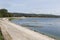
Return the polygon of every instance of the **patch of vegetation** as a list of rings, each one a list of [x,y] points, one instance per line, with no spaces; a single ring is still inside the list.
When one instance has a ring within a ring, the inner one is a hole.
[[[1,30],[0,33],[0,40],[4,40]]]
[[[0,17],[12,17],[12,14],[7,11],[9,10],[5,9],[0,9]]]
[[[10,21],[16,18],[11,17],[13,18],[9,18]]]

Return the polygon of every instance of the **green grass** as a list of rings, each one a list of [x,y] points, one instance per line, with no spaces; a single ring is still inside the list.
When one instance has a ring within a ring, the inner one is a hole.
[[[4,40],[4,39],[0,30],[0,40]]]
[[[9,18],[10,21],[16,18]]]

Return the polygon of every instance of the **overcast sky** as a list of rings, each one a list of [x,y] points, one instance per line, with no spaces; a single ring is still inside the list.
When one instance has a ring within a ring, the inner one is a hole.
[[[44,13],[48,14],[46,13],[51,14],[55,14],[60,15],[60,0],[0,0],[0,9],[3,8],[5,8],[9,10],[9,12],[24,12],[27,13],[25,12],[30,13]]]

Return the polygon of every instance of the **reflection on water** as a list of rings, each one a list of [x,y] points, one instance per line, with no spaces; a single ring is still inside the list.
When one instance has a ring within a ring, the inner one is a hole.
[[[57,40],[60,39],[60,18],[25,18],[27,19],[17,20],[12,20],[12,22],[13,22],[20,25],[24,26],[32,30],[42,33],[52,36],[54,36]]]

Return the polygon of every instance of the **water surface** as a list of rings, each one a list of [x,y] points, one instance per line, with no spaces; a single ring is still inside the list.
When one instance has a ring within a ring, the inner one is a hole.
[[[55,40],[60,40],[60,18],[26,18],[24,19],[14,20],[10,20],[13,22],[19,25],[21,25],[35,31],[49,36],[55,38],[57,39]]]

